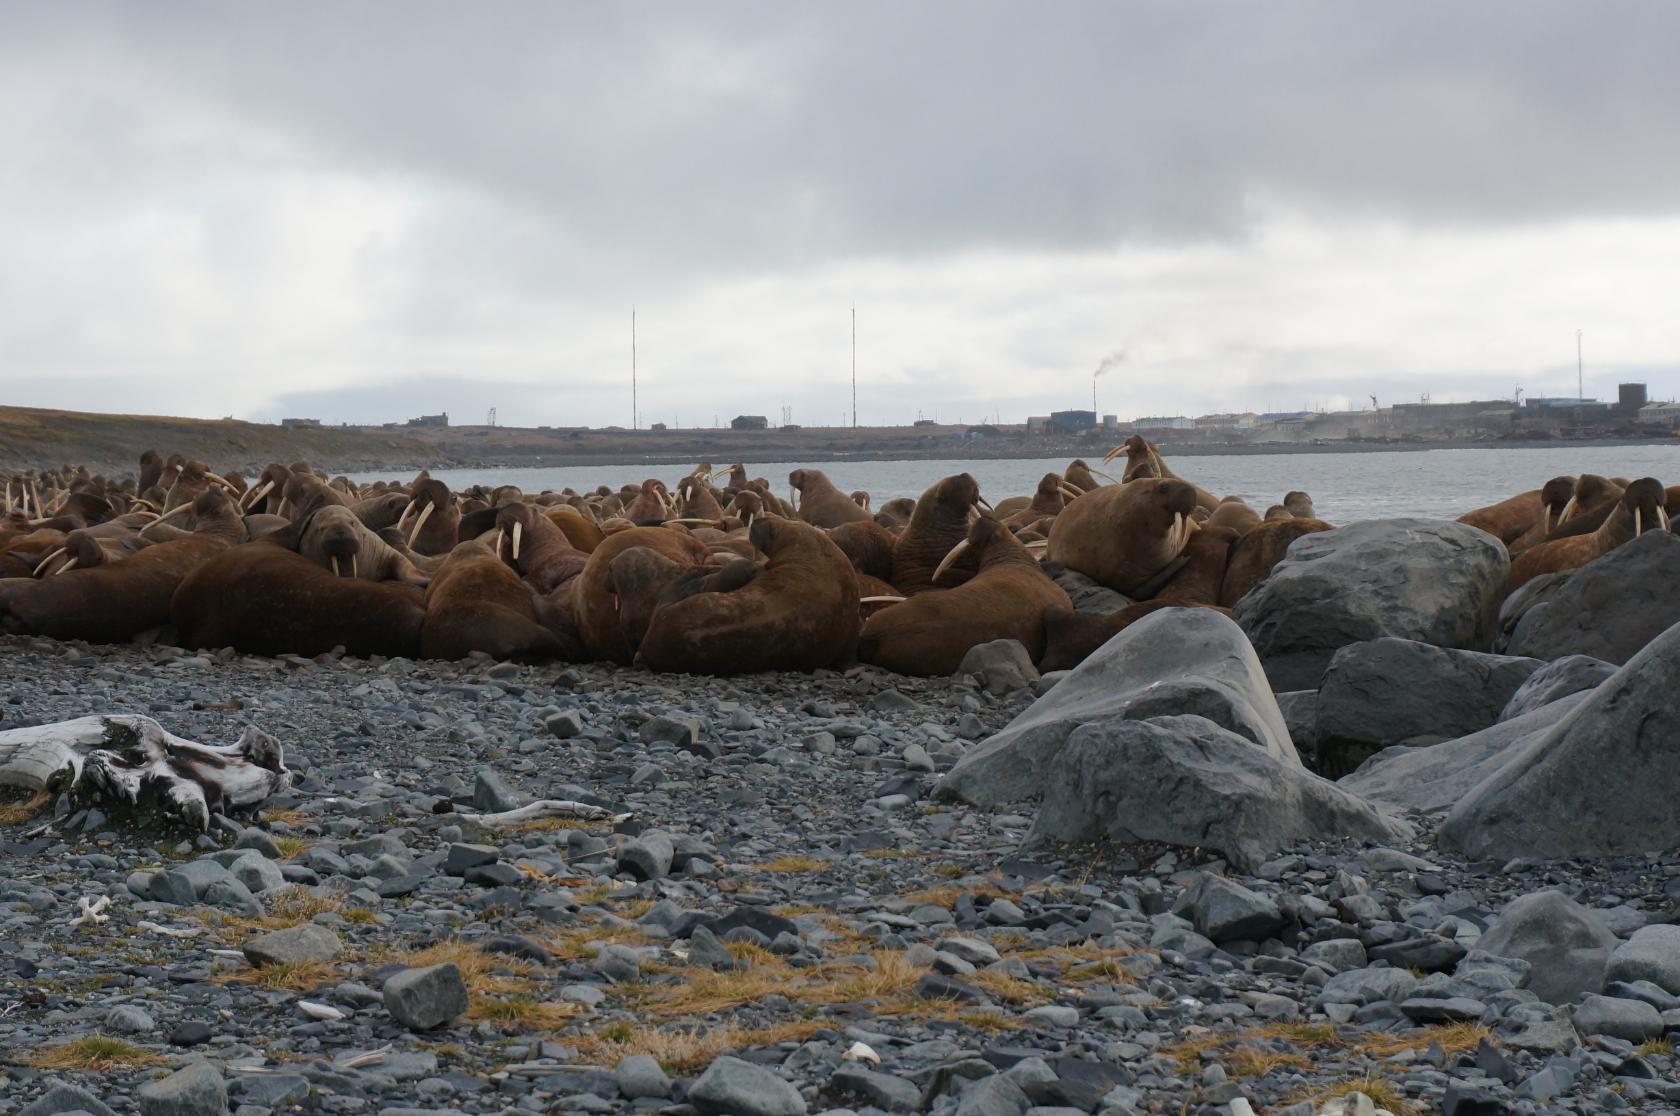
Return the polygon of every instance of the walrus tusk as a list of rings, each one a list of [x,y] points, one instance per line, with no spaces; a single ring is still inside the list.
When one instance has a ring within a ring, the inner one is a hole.
[[[268,481],[249,491],[241,498],[240,506],[248,509],[253,507],[275,487],[275,481]]]
[[[1656,511],[1661,528],[1665,532],[1670,530],[1670,520],[1663,505],[1658,505]]]
[[[413,549],[416,540],[420,532],[436,507],[435,503],[429,501],[419,514],[407,540],[408,549]]]
[[[504,532],[503,528],[498,527],[494,547],[496,556],[499,560],[503,557]]]
[[[520,557],[520,553],[523,527],[521,521],[515,520],[512,531],[512,559],[517,562]]]
[[[1565,505],[1558,519],[1559,527],[1571,517],[1577,505],[1577,498],[1572,495]]]
[[[342,577],[338,556],[331,555],[330,558],[331,569],[335,577]]]
[[[165,522],[176,517],[187,513],[191,511],[192,507],[191,503],[183,503],[160,515],[154,522],[157,523]]]
[[[68,547],[61,547],[50,553],[36,566],[31,575],[33,577],[39,578],[42,574],[42,572],[52,561],[66,553]]]
[[[1112,460],[1126,452],[1125,446],[1121,445],[1108,452],[1103,459],[1104,464],[1111,462]]]
[[[957,543],[940,562],[930,579],[931,582],[937,582],[940,577],[957,558],[970,547],[969,540],[965,538]]]
[[[359,579],[359,569],[357,555],[354,551],[351,556],[352,579]]]
[[[991,504],[983,497],[976,494],[976,503],[981,506],[982,506],[989,512],[994,510]]]
[[[232,482],[217,474],[211,473],[206,475],[210,482],[221,486],[228,491],[233,492],[238,492],[237,488]]]
[[[732,467],[725,467],[715,470],[710,473],[708,477],[708,483],[714,483],[718,477],[730,473]]]
[[[1636,538],[1642,533],[1642,509],[1636,506],[1634,509],[1634,525],[1635,529],[1634,534]]]
[[[909,599],[903,596],[885,595],[876,595],[874,596],[865,596],[859,598],[859,604],[878,603],[898,603]]]
[[[70,571],[76,567],[80,559],[73,556],[70,560],[54,572],[53,576],[61,575]]]
[[[1095,475],[1102,477],[1116,484],[1122,483],[1101,469],[1091,468],[1089,471]]]
[[[1082,491],[1064,482],[1057,486],[1060,493],[1067,499],[1075,499],[1084,494]]]
[[[411,500],[406,506],[395,526],[399,532],[403,530],[416,508],[416,502]]]

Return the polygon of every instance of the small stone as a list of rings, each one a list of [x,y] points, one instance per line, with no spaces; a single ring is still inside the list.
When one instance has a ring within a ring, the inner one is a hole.
[[[701,723],[697,718],[686,716],[655,716],[643,724],[638,735],[643,743],[669,743],[681,748],[691,748],[699,743],[702,729]]]
[[[910,1081],[870,1069],[856,1062],[846,1062],[834,1070],[823,1090],[824,1098],[837,1102],[860,1101],[871,1107],[890,1112],[914,1112],[921,1108],[921,1090]]]
[[[303,964],[330,961],[342,954],[343,945],[337,934],[326,927],[315,923],[307,923],[259,935],[245,944],[243,951],[248,961],[255,966]]]
[[[451,962],[422,968],[406,969],[393,975],[384,982],[383,993],[384,1004],[393,1018],[412,1030],[429,1030],[441,1026],[468,1010],[469,1002],[467,989],[458,968]]]
[[[234,878],[254,894],[272,890],[278,890],[286,886],[280,867],[277,863],[261,853],[253,850],[233,863],[229,869]]]
[[[545,726],[552,735],[559,739],[570,739],[579,735],[583,730],[583,722],[581,716],[575,711],[567,710],[552,715],[544,722]]]
[[[168,1040],[171,1045],[186,1047],[202,1045],[210,1041],[213,1033],[209,1025],[201,1021],[191,1020],[180,1023],[169,1036]]]
[[[640,837],[624,843],[618,850],[617,860],[619,868],[641,880],[663,879],[669,874],[674,855],[674,846],[669,836],[661,831],[651,829]]]
[[[936,768],[933,760],[925,749],[919,743],[911,743],[905,747],[901,757],[907,770],[932,773]]]
[[[671,1090],[671,1082],[657,1061],[651,1055],[637,1054],[622,1059],[614,1069],[614,1076],[620,1092],[625,1098],[633,1101],[645,1098],[667,1098]]]
[[[220,1116],[228,1111],[227,1089],[221,1074],[207,1062],[195,1062],[163,1079],[145,1083],[138,1088],[137,1094],[141,1116]]]
[[[56,1116],[83,1111],[91,1116],[115,1116],[113,1110],[91,1095],[76,1086],[60,1083],[51,1086],[38,1098],[18,1111],[17,1116]]]
[[[445,873],[452,876],[462,876],[470,869],[484,865],[495,863],[500,857],[500,851],[497,847],[488,845],[456,843],[450,846],[446,855],[443,867]]]
[[[1177,904],[1177,913],[1187,913],[1199,933],[1216,943],[1235,941],[1260,941],[1275,934],[1283,927],[1285,921],[1276,903],[1268,897],[1211,873],[1201,873]]]
[[[140,1007],[132,1005],[120,1005],[111,1009],[105,1017],[104,1024],[107,1030],[121,1034],[146,1034],[156,1029],[157,1025],[152,1016]]]
[[[1607,979],[1619,981],[1647,981],[1672,994],[1680,994],[1680,925],[1660,924],[1641,928],[1633,933],[1629,940],[1617,946],[1610,955]]]
[[[705,1116],[805,1116],[808,1104],[792,1084],[761,1066],[731,1056],[722,1056],[713,1060],[689,1090],[688,1099]]]
[[[475,774],[473,796],[473,809],[485,813],[498,813],[516,809],[526,804],[526,798],[511,789],[499,773],[489,768],[481,768]]]
[[[619,944],[609,944],[603,948],[595,959],[595,970],[615,983],[631,983],[640,979],[641,974],[640,965],[635,953],[626,946]]]
[[[251,849],[272,860],[280,860],[281,852],[276,842],[268,833],[253,827],[244,830],[234,844],[234,849]]]

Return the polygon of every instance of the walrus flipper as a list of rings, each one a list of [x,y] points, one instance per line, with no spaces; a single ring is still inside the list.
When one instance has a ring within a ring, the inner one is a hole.
[[[283,749],[273,737],[249,726],[236,744],[225,746],[202,745],[173,735],[151,718],[134,715],[87,716],[59,723],[0,731],[0,786],[14,786],[35,791],[68,791],[73,801],[119,807],[127,811],[160,813],[165,819],[199,831],[208,830],[211,814],[248,810],[290,784],[291,774],[284,764]]]

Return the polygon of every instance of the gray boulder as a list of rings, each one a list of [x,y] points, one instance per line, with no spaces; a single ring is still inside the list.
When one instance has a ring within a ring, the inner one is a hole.
[[[1381,806],[1400,811],[1445,812],[1502,767],[1533,738],[1554,726],[1587,697],[1578,693],[1457,740],[1427,747],[1392,746],[1366,761],[1357,771],[1339,780],[1338,785]]]
[[[1105,616],[1125,608],[1134,603],[1131,599],[1105,586],[1084,574],[1064,567],[1057,567],[1052,579],[1068,594],[1072,606],[1075,611],[1084,615]]]
[[[343,945],[336,933],[324,926],[314,923],[306,923],[260,935],[248,941],[242,949],[247,959],[254,966],[313,963],[333,960],[343,952]]]
[[[1557,594],[1573,575],[1573,570],[1540,575],[1531,579],[1507,596],[1501,605],[1498,619],[1499,631],[1495,638],[1495,650],[1502,652],[1508,651],[1511,638],[1529,612],[1539,605],[1548,601]]]
[[[1618,670],[1616,665],[1586,655],[1570,655],[1548,663],[1528,677],[1512,696],[1498,717],[1500,721],[1508,721],[1575,694],[1594,689]]]
[[[1649,531],[1578,570],[1545,599],[1530,606],[1512,632],[1507,649],[1509,653],[1551,659],[1573,654],[1589,655],[1616,664],[1623,664],[1667,629],[1680,622],[1680,538],[1669,532]]]
[[[1321,989],[1320,998],[1325,1003],[1367,1004],[1387,1001],[1398,1003],[1410,997],[1420,982],[1408,970],[1384,966],[1373,966],[1367,968],[1348,970],[1332,976]]]
[[[1664,1029],[1662,1015],[1654,1006],[1641,1001],[1588,994],[1572,1011],[1572,1020],[1577,1029],[1585,1035],[1605,1035],[1636,1043],[1660,1036]]]
[[[1656,985],[1671,994],[1680,995],[1680,925],[1658,924],[1640,928],[1624,943],[1616,947],[1610,957],[1608,968],[1608,979],[1627,982],[1646,981]]]
[[[1166,609],[1149,615],[1111,639],[997,734],[968,750],[936,788],[937,796],[990,807],[1017,802],[1043,793],[1045,772],[1075,729],[1092,721],[1193,714],[1206,718],[1246,739],[1255,750],[1296,768],[1300,762],[1261,666],[1242,631],[1227,617],[1208,609]]]
[[[1316,768],[1318,729],[1318,690],[1300,690],[1278,692],[1274,695],[1284,719],[1289,735],[1303,761]]]
[[[1530,967],[1524,986],[1548,1003],[1569,1004],[1584,995],[1601,991],[1605,984],[1606,967],[1617,938],[1588,910],[1559,892],[1550,890],[1527,894],[1511,902],[1476,943],[1479,952],[1525,961]]]
[[[1261,941],[1276,934],[1285,925],[1285,919],[1274,900],[1222,877],[1202,871],[1189,885],[1174,908],[1175,913],[1189,917],[1197,932],[1217,944],[1235,941]]]
[[[1332,656],[1317,702],[1317,771],[1331,777],[1353,770],[1369,756],[1393,744],[1429,745],[1468,735],[1494,724],[1517,690],[1545,664],[1540,660],[1445,648],[1412,640],[1387,637],[1341,647]]]
[[[417,1031],[429,1030],[443,1025],[469,1009],[469,993],[458,967],[451,962],[427,967],[405,969],[390,976],[383,985],[383,1002],[391,1016],[404,1026]]]
[[[1439,833],[1439,844],[1476,858],[1559,858],[1605,856],[1666,850],[1680,845],[1680,813],[1672,807],[1680,792],[1680,700],[1680,624],[1657,637],[1553,727],[1537,735],[1450,811]]]
[[[226,1085],[222,1075],[208,1062],[195,1062],[161,1080],[150,1081],[140,1086],[137,1095],[141,1116],[220,1116],[228,1111],[228,1099]]]
[[[1351,838],[1387,844],[1408,839],[1409,827],[1295,763],[1264,752],[1248,740],[1200,716],[1174,716],[1138,721],[1115,716],[1077,729],[1044,771],[1044,800],[1027,836],[1027,843],[1112,841],[1122,843],[1150,841],[1215,849],[1240,868],[1253,870],[1275,853],[1300,841]]]
[[[113,1110],[94,1097],[78,1087],[63,1083],[54,1083],[36,1099],[18,1111],[17,1116],[56,1116],[76,1112],[85,1112],[92,1116],[116,1116]]]
[[[1001,639],[973,646],[965,654],[957,670],[958,675],[978,675],[987,691],[995,695],[1000,695],[1031,686],[1040,676],[1026,648],[1019,640]]]
[[[688,1099],[701,1113],[711,1116],[803,1116],[808,1111],[805,1100],[793,1085],[765,1068],[738,1058],[723,1056],[714,1059],[689,1090]]]
[[[1490,650],[1510,563],[1506,549],[1496,538],[1478,529],[1447,521],[1410,518],[1366,521],[1298,538],[1269,576],[1234,606],[1232,615],[1251,639],[1276,690],[1317,689],[1337,648],[1390,635],[1438,646]]]

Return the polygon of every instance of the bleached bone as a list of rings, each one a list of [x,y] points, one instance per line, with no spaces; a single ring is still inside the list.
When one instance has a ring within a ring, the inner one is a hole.
[[[0,731],[0,786],[20,787],[29,791],[68,792],[72,800],[161,813],[166,819],[200,831],[207,830],[211,814],[252,808],[291,783],[280,743],[256,727],[247,727],[237,743],[225,746],[203,745],[171,734],[150,717],[124,714],[86,717],[58,723]]]
[[[108,922],[110,917],[101,913],[112,904],[109,896],[102,896],[96,901],[91,901],[85,896],[77,900],[78,914],[69,920],[68,925],[74,927],[90,923],[96,926]]]
[[[202,931],[198,928],[191,927],[185,928],[170,928],[148,920],[142,920],[136,923],[137,928],[174,938],[190,938],[197,937]]]
[[[615,814],[604,808],[572,800],[544,799],[512,810],[489,814],[461,813],[456,815],[461,820],[491,828],[498,828],[517,825],[532,821],[554,818],[588,821],[609,821],[615,824],[630,818],[632,814]]]

